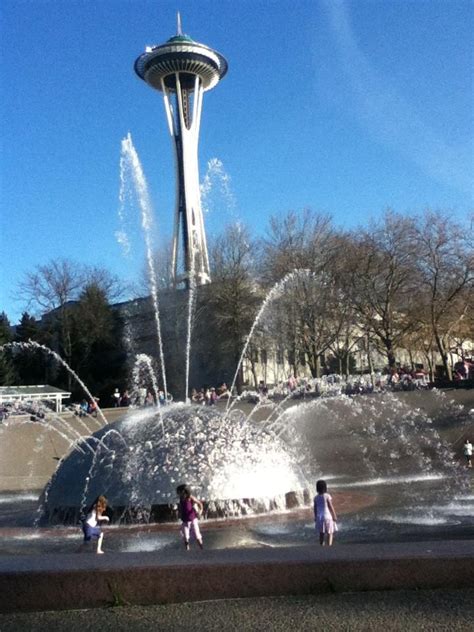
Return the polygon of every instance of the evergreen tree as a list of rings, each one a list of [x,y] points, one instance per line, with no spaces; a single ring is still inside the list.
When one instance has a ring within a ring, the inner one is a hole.
[[[98,284],[92,283],[83,290],[72,314],[72,366],[92,393],[99,397],[101,406],[107,406],[116,385],[124,383],[126,367],[125,354],[122,344],[122,323],[110,305],[105,292]],[[76,396],[84,396],[79,391]]]
[[[48,361],[44,354],[37,350],[31,349],[15,355],[15,367],[17,371],[20,383],[24,385],[34,385],[47,383],[48,379],[47,375]],[[20,322],[16,329],[15,342],[27,342],[32,340],[41,344],[45,343],[45,332],[41,329],[40,325],[35,318],[24,312]]]
[[[5,386],[16,384],[15,383],[17,379],[12,356],[13,356],[11,349],[5,348],[0,354],[0,385]],[[9,320],[6,314],[3,311],[0,315],[0,347],[11,342],[13,337]]]

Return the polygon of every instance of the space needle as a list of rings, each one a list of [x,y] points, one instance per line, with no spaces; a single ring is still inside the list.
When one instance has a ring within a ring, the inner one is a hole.
[[[198,285],[210,283],[210,269],[201,203],[198,162],[198,145],[203,93],[213,88],[227,72],[228,66],[226,59],[218,52],[201,43],[196,42],[182,32],[180,16],[178,12],[177,21],[177,34],[161,45],[146,47],[145,52],[136,59],[134,67],[136,74],[153,88],[162,91],[169,130],[174,142],[176,165],[176,201],[172,249],[172,270],[174,287],[182,284],[188,288],[193,280]]]

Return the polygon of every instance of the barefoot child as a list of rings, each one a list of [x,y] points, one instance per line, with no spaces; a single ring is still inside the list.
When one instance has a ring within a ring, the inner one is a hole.
[[[202,512],[203,508],[201,501],[191,495],[191,491],[187,485],[179,485],[176,490],[179,496],[179,516],[182,522],[181,530],[186,550],[189,550],[190,546],[190,534],[192,532],[200,548],[203,548],[202,538],[199,527],[198,514]]]
[[[84,543],[88,543],[93,539],[97,539],[97,554],[102,554],[105,552],[102,549],[103,534],[100,525],[101,522],[108,522],[109,518],[104,513],[107,507],[107,499],[101,495],[95,500],[86,517],[83,523]]]
[[[327,483],[323,480],[318,480],[316,486],[317,494],[314,498],[314,513],[316,529],[319,533],[320,546],[324,546],[325,536],[328,547],[333,544],[333,535],[337,529],[337,517],[332,502],[332,498],[327,492]]]
[[[471,468],[472,466],[472,459],[473,447],[469,439],[466,439],[464,444],[463,447],[463,453],[466,460],[466,467]]]

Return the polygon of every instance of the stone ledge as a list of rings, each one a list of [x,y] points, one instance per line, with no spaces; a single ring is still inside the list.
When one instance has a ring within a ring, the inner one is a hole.
[[[0,613],[101,607],[114,604],[146,605],[246,597],[313,594],[320,592],[449,588],[468,588],[474,586],[474,541],[464,541],[336,546],[332,548],[306,547],[271,549],[238,549],[199,551],[177,553],[123,553],[100,556],[75,554],[19,557],[8,556],[0,557]]]

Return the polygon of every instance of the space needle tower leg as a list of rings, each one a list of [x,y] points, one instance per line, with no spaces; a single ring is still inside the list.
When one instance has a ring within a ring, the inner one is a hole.
[[[171,135],[174,141],[175,158],[177,175],[177,187],[175,221],[173,240],[173,271],[175,283],[184,282],[187,287],[190,282],[190,277],[194,276],[198,284],[208,283],[210,279],[209,263],[201,207],[199,179],[198,154],[199,132],[203,89],[200,78],[196,76],[192,93],[193,101],[191,105],[191,93],[182,87],[179,74],[176,73],[174,94],[163,84],[164,101]],[[179,237],[181,236],[184,260],[184,273],[180,276],[178,272]]]

